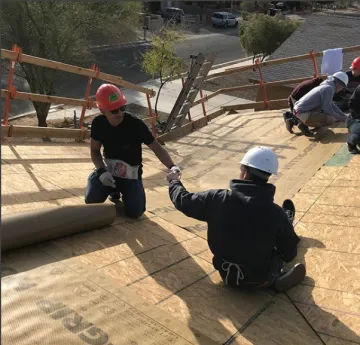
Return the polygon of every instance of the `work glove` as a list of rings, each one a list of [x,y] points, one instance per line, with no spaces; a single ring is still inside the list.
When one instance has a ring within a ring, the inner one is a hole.
[[[116,186],[115,181],[110,172],[107,171],[100,175],[99,179],[104,186],[106,186],[116,188]]]
[[[169,174],[168,172],[167,178],[168,182],[175,181],[180,181],[181,177],[181,173],[179,171],[171,169],[170,172]]]
[[[177,166],[175,165],[170,168],[170,172],[174,171],[175,172],[179,172],[177,173],[181,174],[181,169]]]

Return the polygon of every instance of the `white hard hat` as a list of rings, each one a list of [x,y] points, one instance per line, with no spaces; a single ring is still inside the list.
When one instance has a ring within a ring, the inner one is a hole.
[[[251,149],[246,153],[240,163],[240,164],[254,168],[272,174],[277,175],[278,169],[278,159],[275,153],[268,147],[263,146],[259,146]]]
[[[347,86],[349,81],[349,79],[348,75],[344,72],[340,72],[342,71],[338,72],[337,72],[332,75],[333,78],[337,78],[339,80]]]

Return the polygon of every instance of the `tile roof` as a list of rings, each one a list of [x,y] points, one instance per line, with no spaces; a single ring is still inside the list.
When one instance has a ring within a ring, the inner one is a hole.
[[[360,44],[358,33],[360,32],[360,16],[341,14],[328,14],[319,13],[310,15],[295,32],[275,51],[269,59],[270,60],[299,55],[309,53],[313,48],[315,52],[323,51],[328,49],[352,46]],[[310,59],[301,61],[293,62],[264,68],[264,78],[266,82],[289,79],[299,78],[308,76],[312,77],[314,73],[312,61]],[[355,57],[360,55],[360,52],[345,53],[343,57],[343,70],[346,71]],[[317,57],[317,62],[319,73],[321,70],[321,63],[322,57]]]

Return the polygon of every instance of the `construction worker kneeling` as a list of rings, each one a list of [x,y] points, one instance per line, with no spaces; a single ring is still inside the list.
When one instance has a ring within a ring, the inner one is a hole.
[[[142,143],[146,144],[155,154],[160,161],[169,169],[181,170],[173,162],[167,151],[159,144],[143,121],[130,113],[126,112],[126,98],[115,85],[103,84],[98,89],[96,95],[97,104],[102,114],[94,118],[91,127],[91,157],[96,169],[89,175],[85,196],[85,203],[103,203],[110,195],[110,200],[114,202],[122,198],[126,215],[132,218],[138,218],[145,212],[146,198],[142,180]],[[104,147],[104,159],[100,151],[102,146]]]
[[[349,152],[353,154],[360,154],[360,149],[359,151],[360,143],[360,84],[354,92],[350,98],[349,102],[349,106],[351,113],[346,122],[347,127],[349,132],[348,141],[347,139],[348,148]]]
[[[307,136],[314,136],[314,132],[310,131],[308,127],[313,127],[318,128],[330,126],[340,122],[345,122],[346,116],[337,105],[336,106],[333,102],[334,93],[343,91],[347,86],[349,79],[346,73],[342,72],[337,72],[319,85],[312,89],[297,101],[294,103],[293,115],[286,120],[286,127],[290,133],[294,125],[298,125],[298,127],[302,133]]]
[[[287,271],[283,270],[283,263],[292,261],[297,256],[297,245],[300,240],[294,231],[293,224],[295,213],[295,207],[291,200],[285,200],[282,208],[274,203],[275,186],[267,182],[271,174],[277,174],[278,168],[278,158],[272,150],[266,147],[255,147],[247,152],[240,163],[240,179],[233,179],[230,183],[230,190],[226,189],[210,190],[198,193],[191,193],[186,190],[181,181],[181,173],[174,171],[168,174],[170,198],[175,207],[189,217],[208,222],[208,243],[213,256],[213,265],[219,272],[224,282],[229,285],[249,289],[259,289],[274,287],[278,291],[284,291],[300,283],[305,277],[305,265],[297,264]]]

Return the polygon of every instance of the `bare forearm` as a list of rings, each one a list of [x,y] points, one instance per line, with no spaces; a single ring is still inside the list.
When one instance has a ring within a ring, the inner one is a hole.
[[[160,161],[168,168],[171,168],[174,164],[174,163],[169,154],[164,148],[161,147],[157,150],[156,150],[155,154]]]
[[[93,151],[92,149],[91,153],[91,157],[92,161],[97,169],[101,168],[105,168],[104,162],[103,161],[102,156],[100,151]]]

